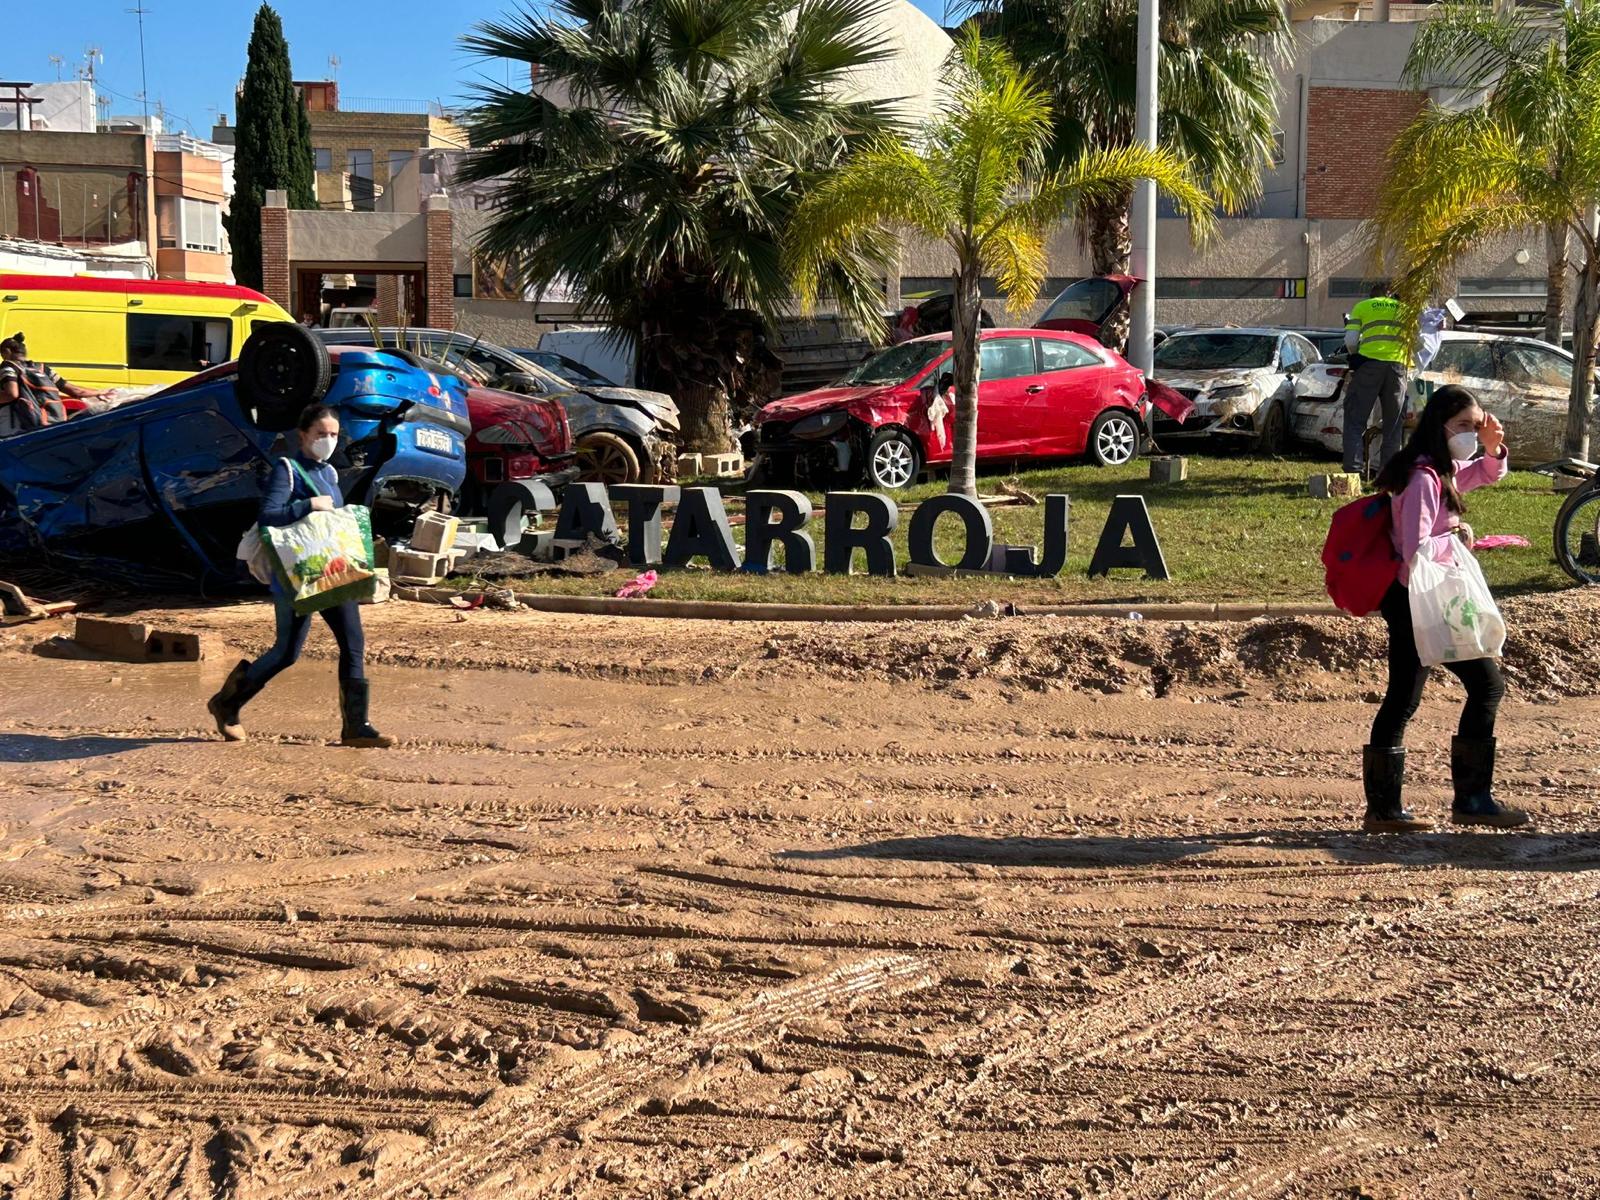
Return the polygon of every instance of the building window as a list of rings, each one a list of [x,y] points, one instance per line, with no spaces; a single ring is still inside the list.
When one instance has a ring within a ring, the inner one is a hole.
[[[375,207],[376,194],[373,179],[373,152],[369,149],[353,149],[348,151],[348,172],[350,176],[352,207],[359,211],[372,211]]]
[[[332,171],[332,153],[330,148],[318,147],[313,149],[315,172],[322,173]]]
[[[454,274],[453,279],[453,293],[456,298],[471,298],[473,294],[473,282],[471,274]]]
[[[208,320],[148,313],[127,316],[127,359],[130,370],[166,371],[192,373],[230,359],[230,322],[226,320]]]
[[[1506,279],[1500,278],[1464,278],[1459,281],[1457,293],[1461,298],[1544,298],[1547,292],[1547,281],[1541,278]]]
[[[1364,299],[1369,297],[1373,289],[1384,285],[1386,281],[1377,279],[1343,278],[1335,277],[1329,279],[1328,290],[1328,297],[1333,298]]]
[[[1306,281],[1302,278],[1180,278],[1165,277],[1159,280],[1158,295],[1164,300],[1263,299],[1302,299],[1306,293]]]
[[[178,202],[179,198],[172,196],[157,196],[156,203],[157,249],[176,249],[180,243],[180,219]]]
[[[182,201],[182,245],[185,250],[214,253],[221,251],[220,206],[214,202],[185,198]]]

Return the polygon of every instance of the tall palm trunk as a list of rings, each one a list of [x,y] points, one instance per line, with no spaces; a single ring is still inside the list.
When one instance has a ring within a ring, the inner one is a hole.
[[[1565,222],[1549,224],[1546,229],[1547,281],[1546,304],[1543,337],[1545,341],[1553,345],[1561,345],[1563,325],[1565,320],[1565,295],[1568,266],[1567,260],[1570,232]]]
[[[1093,275],[1127,274],[1131,265],[1132,246],[1130,217],[1132,194],[1129,190],[1112,200],[1097,203],[1088,201],[1081,208],[1081,218],[1090,254],[1090,270]],[[1120,351],[1126,347],[1131,315],[1127,303],[1122,303],[1104,323],[1099,334],[1102,343]]]
[[[1600,326],[1600,256],[1591,253],[1585,260],[1578,277],[1574,325],[1574,359],[1564,451],[1567,456],[1588,460],[1590,415],[1594,394],[1593,376],[1595,367],[1597,330]]]
[[[979,363],[979,338],[981,305],[979,257],[970,245],[961,256],[961,263],[956,277],[953,331],[953,360],[956,395],[956,417],[952,460],[948,491],[976,498],[976,449],[977,443]]]

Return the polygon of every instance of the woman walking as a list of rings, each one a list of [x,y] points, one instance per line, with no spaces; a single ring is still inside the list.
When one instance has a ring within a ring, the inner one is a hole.
[[[339,421],[332,409],[316,403],[305,409],[299,420],[297,453],[275,465],[260,512],[259,524],[276,528],[291,525],[314,511],[330,511],[345,506],[335,471],[328,463],[338,443]],[[272,678],[298,660],[309,630],[311,616],[296,614],[289,596],[275,577],[271,586],[276,614],[276,643],[257,661],[239,663],[207,706],[223,739],[242,742],[246,735],[240,723],[240,711]],[[381,735],[368,723],[369,685],[364,672],[364,639],[358,603],[350,601],[322,610],[321,614],[338,643],[343,745],[386,748],[393,740]]]
[[[1484,413],[1471,391],[1452,384],[1435,390],[1410,440],[1379,473],[1376,488],[1391,497],[1394,545],[1400,559],[1399,576],[1384,598],[1380,610],[1389,628],[1389,683],[1364,752],[1365,831],[1400,832],[1432,829],[1432,822],[1416,817],[1401,804],[1405,770],[1404,733],[1420,702],[1429,672],[1419,661],[1407,587],[1418,554],[1449,564],[1457,539],[1470,551],[1474,533],[1461,518],[1466,512],[1462,494],[1503,479],[1509,468],[1503,428],[1495,417]],[[1453,789],[1452,824],[1509,828],[1527,823],[1527,814],[1500,804],[1492,793],[1496,755],[1495,720],[1505,687],[1497,660],[1482,658],[1444,664],[1464,685],[1467,695],[1451,750]]]

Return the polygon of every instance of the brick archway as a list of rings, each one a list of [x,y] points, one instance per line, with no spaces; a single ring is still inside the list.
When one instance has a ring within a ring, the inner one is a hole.
[[[455,327],[453,275],[453,221],[446,196],[429,196],[421,213],[288,210],[283,192],[271,192],[261,212],[264,292],[298,319],[321,299],[318,279],[325,274],[372,274],[379,280],[376,307],[381,321],[447,329]]]

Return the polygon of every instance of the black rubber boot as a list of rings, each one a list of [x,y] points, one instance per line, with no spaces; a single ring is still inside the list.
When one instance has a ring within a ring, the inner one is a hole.
[[[340,680],[342,723],[341,745],[374,748],[387,748],[393,745],[393,739],[382,735],[369,724],[368,717],[370,694],[370,684],[366,679]]]
[[[1366,746],[1363,751],[1363,778],[1366,803],[1363,830],[1370,833],[1425,832],[1433,829],[1433,822],[1417,817],[1402,806],[1406,753],[1403,748]]]
[[[232,742],[242,742],[248,737],[240,722],[240,714],[244,705],[262,690],[259,686],[252,687],[246,684],[245,678],[249,663],[241,660],[231,671],[219,692],[208,701],[207,708],[215,721],[218,732],[226,740]]]
[[[1453,824],[1483,826],[1498,828],[1515,828],[1527,824],[1530,818],[1526,812],[1501,805],[1494,796],[1493,789],[1497,742],[1493,739],[1470,739],[1457,737],[1452,740],[1452,773],[1454,792],[1451,820]]]

